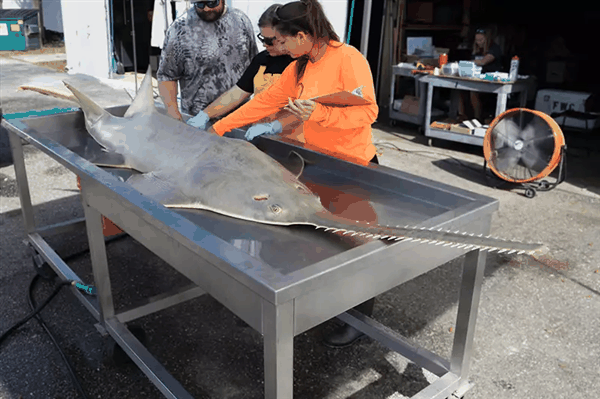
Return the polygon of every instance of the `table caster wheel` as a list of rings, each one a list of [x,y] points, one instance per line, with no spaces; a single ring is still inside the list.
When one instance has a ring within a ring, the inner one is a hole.
[[[548,190],[550,187],[550,183],[548,182],[549,181],[543,180],[539,183],[540,189],[544,190]]]
[[[115,342],[111,346],[109,356],[116,366],[121,366],[134,363],[133,361],[121,347]],[[146,334],[142,327],[136,326],[129,326],[128,328],[131,333],[139,340],[142,345],[146,346],[147,340]]]
[[[390,119],[389,124],[391,127],[395,127],[397,124],[395,120],[391,120]]]
[[[427,145],[430,147],[434,146],[433,145],[433,138],[428,138],[427,141]]]
[[[534,198],[536,196],[536,192],[535,189],[531,188],[527,188],[525,191],[525,196],[528,198]]]
[[[57,276],[53,269],[49,265],[40,254],[35,251],[32,257],[32,261],[34,269],[39,276],[47,280],[54,280]]]

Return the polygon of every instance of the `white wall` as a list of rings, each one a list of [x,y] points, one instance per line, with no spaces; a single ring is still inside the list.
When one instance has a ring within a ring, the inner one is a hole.
[[[43,0],[43,11],[44,27],[47,29],[59,32],[63,32],[63,26],[61,4],[61,0]],[[36,9],[33,0],[3,0],[2,5],[2,9]]]
[[[64,36],[69,73],[83,73],[99,78],[110,78],[110,56],[109,43],[110,33],[108,19],[108,0],[62,0],[62,7]]]
[[[348,5],[348,0],[320,0],[326,15],[332,24],[336,32],[342,41],[345,41],[346,27],[346,20]],[[275,3],[285,4],[291,2],[290,0],[273,0],[269,1],[261,0],[228,0],[226,4],[230,4],[235,8],[239,9],[248,15],[252,22],[255,34],[259,34],[258,21],[263,12],[271,5]],[[263,51],[264,47],[256,38],[259,51]],[[356,17],[356,9],[355,11],[355,19]]]

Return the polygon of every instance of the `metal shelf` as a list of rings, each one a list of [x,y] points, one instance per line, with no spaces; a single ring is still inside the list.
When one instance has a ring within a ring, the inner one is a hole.
[[[474,145],[483,146],[484,138],[476,136],[453,132],[445,130],[428,127],[426,132],[426,136],[436,138],[453,141],[465,143]]]

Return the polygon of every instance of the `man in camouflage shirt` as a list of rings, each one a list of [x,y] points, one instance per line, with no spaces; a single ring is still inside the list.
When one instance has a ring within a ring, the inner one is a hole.
[[[177,84],[179,83],[181,94],[181,111],[194,116],[222,94],[235,85],[258,51],[251,22],[247,15],[237,9],[228,9],[224,0],[198,1],[183,15],[175,20],[167,31],[157,74],[159,85],[159,91],[170,115],[177,119],[182,119],[177,103]]]

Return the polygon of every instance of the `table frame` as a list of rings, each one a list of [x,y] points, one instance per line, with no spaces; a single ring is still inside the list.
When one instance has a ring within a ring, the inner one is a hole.
[[[471,386],[468,376],[486,256],[485,251],[438,247],[434,252],[428,245],[405,241],[390,244],[378,239],[291,273],[292,284],[283,280],[279,286],[268,287],[261,278],[263,263],[199,227],[179,214],[148,199],[110,173],[95,166],[54,141],[37,134],[24,132],[24,123],[2,120],[9,133],[27,238],[30,247],[44,259],[62,280],[81,280],[47,243],[41,234],[58,234],[86,226],[97,298],[84,295],[72,286],[71,291],[99,322],[97,327],[111,336],[164,395],[172,399],[193,398],[130,332],[125,323],[208,293],[264,336],[265,399],[291,399],[293,395],[293,337],[336,316],[438,376],[438,380],[411,398],[416,399],[437,399],[462,396]],[[453,348],[449,361],[416,345],[378,322],[353,310],[354,306],[463,255],[464,259]],[[131,308],[115,313],[101,219],[102,214],[113,221],[128,234],[192,281],[193,285],[146,299]],[[291,147],[302,155],[326,166],[370,181],[399,179],[416,195],[427,188],[435,188],[438,195],[449,195],[470,200],[466,204],[425,221],[418,226],[454,229],[485,235],[490,233],[492,213],[499,208],[497,200],[377,165],[366,168],[337,160],[297,147]],[[35,224],[28,184],[21,138],[60,163],[81,178],[81,196],[86,218],[40,227]],[[271,138],[259,139],[259,147],[269,153],[289,151],[290,145]],[[403,259],[402,265],[397,265],[397,259]],[[352,292],[352,297],[339,293]]]
[[[507,82],[494,82],[478,79],[456,77],[428,75],[422,78],[422,81],[427,84],[427,94],[426,109],[424,123],[425,136],[430,138],[429,143],[431,146],[431,138],[436,138],[476,145],[483,146],[483,137],[451,132],[445,130],[437,129],[431,127],[431,115],[433,96],[433,91],[435,87],[452,89],[450,115],[451,118],[456,118],[458,111],[458,103],[460,94],[459,90],[486,93],[493,93],[497,95],[497,100],[495,114],[496,117],[506,111],[508,95],[514,93],[520,93],[520,106],[525,108],[530,84],[529,80],[519,80],[515,83]]]

